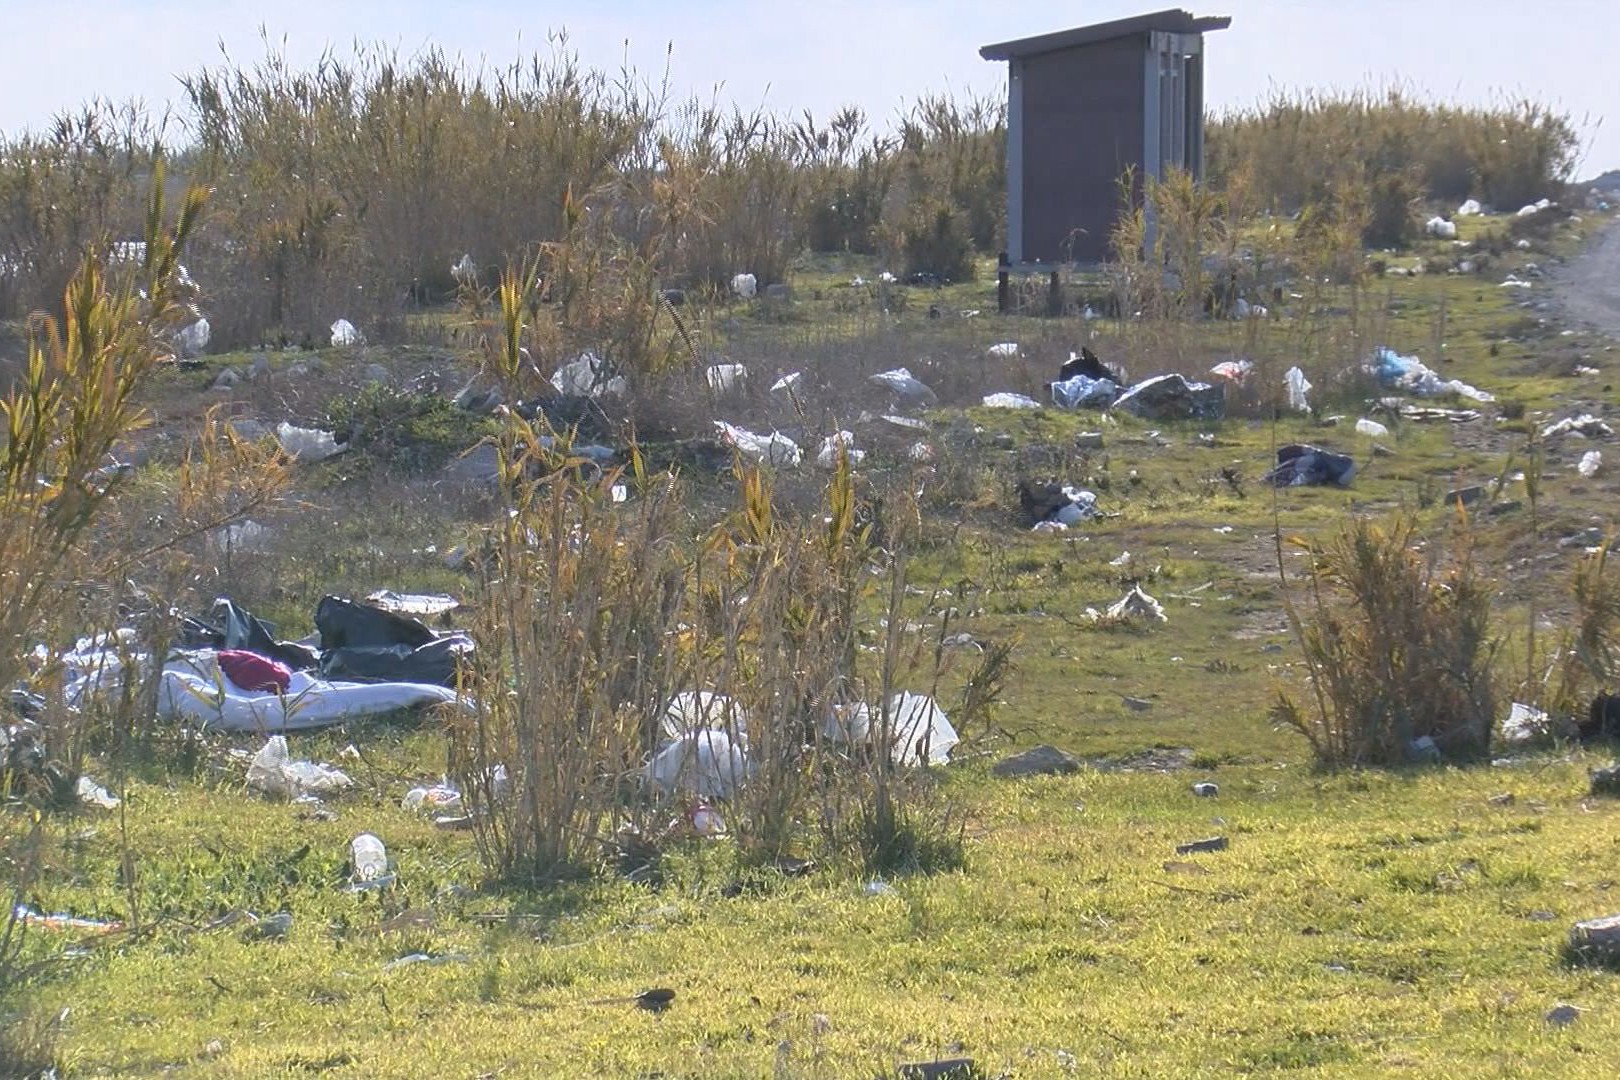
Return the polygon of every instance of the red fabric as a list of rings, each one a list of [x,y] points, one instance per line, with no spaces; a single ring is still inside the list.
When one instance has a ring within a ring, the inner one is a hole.
[[[225,676],[240,689],[252,692],[269,692],[284,693],[289,689],[291,674],[290,669],[284,665],[252,652],[241,650],[223,650],[218,653],[218,663]]]

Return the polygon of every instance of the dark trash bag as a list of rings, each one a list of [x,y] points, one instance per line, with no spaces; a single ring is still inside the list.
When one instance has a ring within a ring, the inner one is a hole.
[[[473,641],[461,632],[440,637],[419,620],[330,595],[320,600],[314,620],[321,639],[320,671],[324,677],[335,680],[404,682],[455,687],[460,656],[473,650]]]
[[[1265,480],[1277,487],[1331,485],[1349,487],[1355,475],[1356,467],[1352,458],[1309,445],[1291,444],[1277,449],[1277,466],[1266,475]]]
[[[297,643],[276,641],[273,626],[239,607],[227,598],[219,598],[207,618],[183,618],[181,625],[180,643],[183,647],[249,651],[278,662],[295,671],[313,669],[320,663],[315,652]]]

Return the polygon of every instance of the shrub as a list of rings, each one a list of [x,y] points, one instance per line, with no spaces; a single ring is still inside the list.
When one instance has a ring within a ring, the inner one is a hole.
[[[389,466],[409,472],[427,471],[440,467],[484,437],[493,433],[493,423],[456,407],[445,395],[418,391],[404,391],[373,382],[352,395],[334,399],[327,407],[327,423],[335,430],[348,433],[350,445]]]
[[[973,239],[966,216],[954,205],[938,199],[929,199],[916,203],[900,228],[900,243],[905,270],[908,275],[929,275],[947,282],[972,280],[976,276]]]
[[[1331,768],[1398,764],[1408,759],[1413,741],[1429,736],[1448,761],[1474,761],[1488,756],[1495,706],[1490,667],[1497,646],[1491,635],[1490,585],[1471,558],[1470,539],[1465,533],[1451,558],[1418,552],[1415,526],[1409,518],[1380,523],[1357,519],[1319,548],[1313,548],[1304,615],[1290,604],[1290,619],[1305,656],[1312,694],[1303,705],[1282,690],[1273,709],[1274,719],[1304,734],[1320,766]]]

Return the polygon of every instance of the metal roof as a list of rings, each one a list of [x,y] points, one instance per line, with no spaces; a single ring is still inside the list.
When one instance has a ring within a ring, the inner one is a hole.
[[[1197,17],[1182,9],[1168,9],[1158,12],[985,46],[980,49],[981,58],[998,61],[1031,56],[1088,45],[1146,32],[1162,32],[1187,34],[1211,32],[1228,28],[1231,22],[1230,16]]]

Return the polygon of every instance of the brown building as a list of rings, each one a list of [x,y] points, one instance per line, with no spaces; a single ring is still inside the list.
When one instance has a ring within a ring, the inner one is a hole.
[[[1133,196],[1139,200],[1143,175],[1163,176],[1176,165],[1200,175],[1203,161],[1203,34],[1230,26],[1229,17],[1196,17],[1182,9],[1171,10],[987,46],[980,50],[982,58],[1009,62],[1007,261],[1013,268],[1028,270],[1101,263],[1110,257],[1109,236],[1121,209],[1120,178],[1132,168],[1137,179]]]

